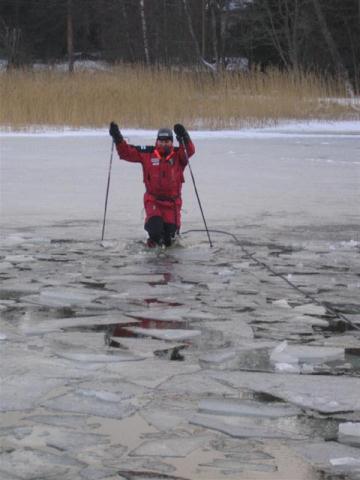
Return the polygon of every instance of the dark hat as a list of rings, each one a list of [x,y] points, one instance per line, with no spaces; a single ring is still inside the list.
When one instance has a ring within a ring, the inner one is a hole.
[[[165,128],[160,128],[157,134],[157,140],[169,140],[173,141],[173,133],[171,129]]]

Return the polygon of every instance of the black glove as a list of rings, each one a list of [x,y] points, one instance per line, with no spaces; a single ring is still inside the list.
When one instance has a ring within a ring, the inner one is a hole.
[[[176,135],[176,137],[179,143],[184,143],[186,144],[190,141],[190,137],[187,131],[183,125],[179,124],[175,124],[173,129]]]
[[[123,137],[120,131],[118,126],[115,122],[111,122],[110,124],[109,133],[111,137],[112,137],[115,144],[121,143],[123,141]]]

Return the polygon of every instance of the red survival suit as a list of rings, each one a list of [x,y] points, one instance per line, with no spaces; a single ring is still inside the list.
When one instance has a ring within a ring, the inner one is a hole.
[[[150,146],[143,147],[130,145],[124,140],[116,145],[117,150],[121,159],[131,162],[142,164],[143,172],[143,179],[146,189],[144,196],[144,205],[146,213],[146,217],[145,224],[152,216],[160,216],[166,224],[175,224],[178,231],[181,224],[181,213],[182,200],[181,195],[182,185],[184,178],[183,172],[187,164],[187,160],[183,144],[176,148],[172,147],[168,155],[163,154],[156,147]],[[192,156],[195,152],[195,148],[190,139],[186,144],[186,149],[188,157]]]

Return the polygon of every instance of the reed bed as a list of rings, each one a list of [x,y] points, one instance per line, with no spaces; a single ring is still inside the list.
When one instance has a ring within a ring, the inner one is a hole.
[[[113,119],[123,128],[156,128],[180,122],[192,129],[224,129],[275,124],[282,119],[332,119],[353,118],[354,112],[348,105],[330,101],[338,97],[345,97],[345,90],[339,81],[311,73],[295,72],[282,72],[278,70],[269,70],[265,73],[256,70],[246,73],[222,72],[215,74],[207,72],[173,71],[169,69],[122,65],[106,71],[80,71],[70,74],[65,72],[20,70],[0,73],[0,125],[14,130],[37,126],[105,127]]]

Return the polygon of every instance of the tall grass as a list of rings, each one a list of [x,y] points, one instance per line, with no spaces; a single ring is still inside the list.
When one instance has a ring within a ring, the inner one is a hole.
[[[13,71],[0,73],[0,124],[17,130],[33,125],[45,125],[83,127],[102,127],[115,120],[123,127],[156,128],[179,122],[186,124],[188,128],[233,128],[250,125],[260,125],[276,123],[280,119],[305,119],[320,118],[337,119],[351,116],[351,108],[328,101],[321,102],[319,98],[344,97],[346,93],[340,82],[309,73],[270,70],[265,73],[255,70],[249,73],[237,73],[225,72],[214,74],[203,72],[176,72],[166,69],[124,65],[105,71],[65,73],[50,71]]]

